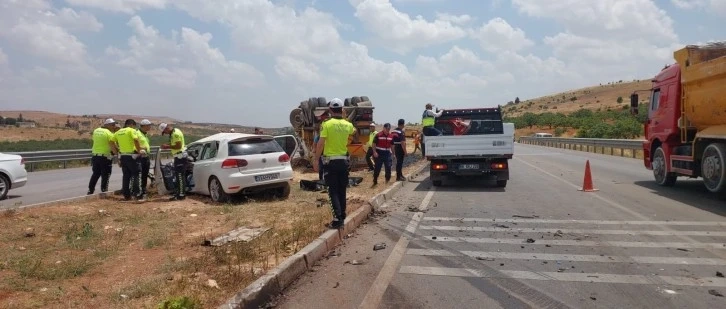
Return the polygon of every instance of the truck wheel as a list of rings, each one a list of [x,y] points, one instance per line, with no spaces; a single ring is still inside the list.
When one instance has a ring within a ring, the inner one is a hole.
[[[497,180],[497,187],[502,187],[502,188],[506,187],[507,183],[507,180]]]
[[[344,106],[347,107],[351,106],[350,98],[345,98],[344,102]]]
[[[658,147],[654,152],[652,164],[654,177],[657,184],[661,186],[672,186],[676,183],[677,176],[674,172],[667,173],[666,170],[667,170],[666,165],[665,155],[662,147]]]
[[[370,100],[368,96],[362,96],[360,97],[362,102],[369,102]]]
[[[434,187],[438,187],[442,186],[442,181],[440,180],[435,180],[433,181],[432,182]]]
[[[705,147],[701,161],[701,175],[705,185],[708,190],[714,193],[722,193],[726,191],[726,144],[720,143],[713,143]]]
[[[358,106],[358,102],[359,103],[361,102],[361,98],[356,96],[355,96],[351,98],[351,105],[356,106]]]

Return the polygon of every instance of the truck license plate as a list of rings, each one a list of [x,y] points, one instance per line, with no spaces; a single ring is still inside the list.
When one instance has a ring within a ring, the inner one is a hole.
[[[271,174],[261,175],[255,176],[255,181],[258,182],[265,181],[274,180],[279,178],[279,173],[273,173],[275,174]]]
[[[459,169],[465,170],[478,169],[479,169],[479,164],[461,164],[460,166],[459,164]]]

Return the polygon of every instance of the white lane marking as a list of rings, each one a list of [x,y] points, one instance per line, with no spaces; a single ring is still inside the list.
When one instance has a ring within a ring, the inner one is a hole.
[[[536,243],[528,244],[529,246],[536,245],[569,246],[604,247],[646,248],[665,248],[702,249],[726,249],[726,244],[722,243],[697,243],[675,242],[638,242],[616,241],[589,241],[567,240],[548,240],[538,239]],[[428,240],[442,242],[460,242],[471,243],[494,244],[515,244],[520,245],[524,243],[523,239],[511,238],[485,238],[463,237],[422,236]]]
[[[477,269],[432,267],[410,266],[402,266],[399,273],[407,274],[437,276],[462,277],[489,278],[515,279],[570,282],[611,283],[634,284],[665,285],[692,286],[726,287],[726,279],[714,277],[693,278],[677,276],[665,276],[627,275],[595,273],[541,272],[504,270],[498,270],[495,272],[489,272]]]
[[[384,294],[390,284],[402,259],[405,255],[405,251],[409,243],[415,236],[416,229],[422,218],[435,192],[435,188],[433,188],[426,194],[419,207],[419,211],[415,213],[401,236],[392,251],[375,280],[368,291],[358,308],[361,309],[373,309],[378,308],[382,300]]]
[[[474,258],[508,259],[531,260],[560,261],[585,262],[616,263],[628,263],[633,262],[647,264],[697,265],[726,265],[726,260],[713,258],[662,257],[642,256],[611,256],[589,255],[561,254],[533,253],[505,252],[464,251],[459,251],[461,254],[445,250],[419,249],[409,249],[406,254],[421,256],[445,256],[449,257],[456,256],[466,256]]]
[[[559,231],[563,233],[580,234],[620,235],[638,235],[661,236],[676,236],[680,235],[689,236],[699,236],[726,237],[726,232],[710,231],[656,231],[634,230],[610,230],[584,229],[530,228],[513,229],[509,228],[489,227],[454,226],[423,225],[418,228],[424,230],[460,231],[495,232],[530,233],[556,233]]]
[[[607,225],[653,225],[698,226],[726,226],[726,222],[710,221],[711,222],[693,221],[628,221],[606,220],[568,220],[546,219],[518,219],[478,218],[434,217],[425,217],[423,221],[449,221],[458,222],[491,223],[516,223],[561,224],[584,224]]]

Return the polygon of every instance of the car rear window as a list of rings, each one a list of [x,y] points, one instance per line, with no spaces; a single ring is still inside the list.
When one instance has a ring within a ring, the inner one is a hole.
[[[245,141],[237,142],[230,142],[228,145],[228,156],[239,156],[272,153],[280,152],[284,152],[281,146],[274,140],[250,139]]]

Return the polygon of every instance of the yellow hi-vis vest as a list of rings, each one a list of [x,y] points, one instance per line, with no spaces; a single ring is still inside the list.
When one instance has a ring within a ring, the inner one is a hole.
[[[422,126],[425,127],[434,126],[435,122],[435,117],[433,117],[426,114],[428,114],[428,110],[425,110],[422,115]]]

